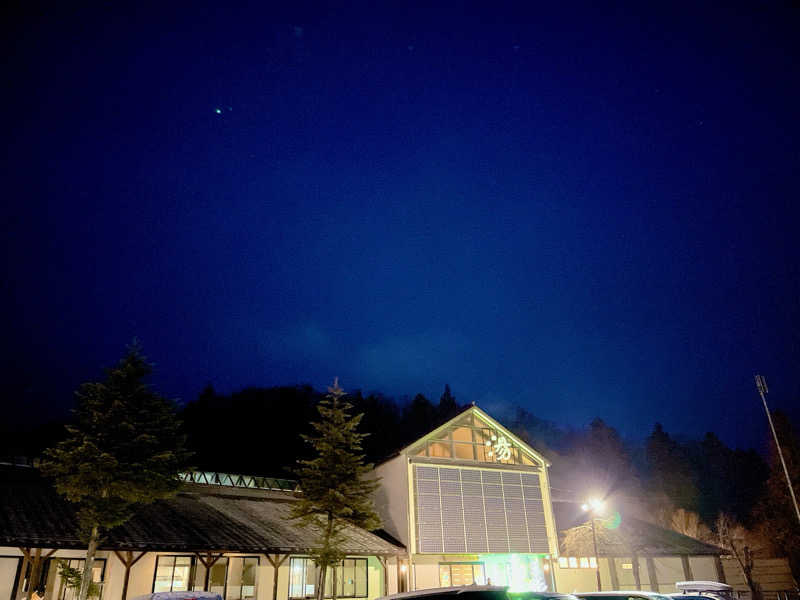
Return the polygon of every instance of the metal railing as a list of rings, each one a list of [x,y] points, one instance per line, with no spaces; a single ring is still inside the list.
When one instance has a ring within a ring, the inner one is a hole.
[[[297,481],[277,478],[253,476],[211,471],[192,471],[179,474],[181,481],[198,484],[267,490],[292,492],[300,490]]]

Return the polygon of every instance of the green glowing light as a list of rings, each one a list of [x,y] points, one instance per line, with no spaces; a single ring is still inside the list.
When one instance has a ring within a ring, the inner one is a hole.
[[[614,511],[614,513],[607,518],[603,520],[602,525],[607,529],[613,530],[618,528],[621,524],[621,516],[618,511]]]
[[[495,585],[508,585],[508,592],[538,592],[547,591],[547,585],[543,568],[543,554],[522,554],[510,553],[508,554],[485,554],[479,555],[480,562],[484,562],[486,582]]]
[[[218,108],[216,108],[215,111],[215,113],[219,115],[220,114],[222,114],[222,109]]]

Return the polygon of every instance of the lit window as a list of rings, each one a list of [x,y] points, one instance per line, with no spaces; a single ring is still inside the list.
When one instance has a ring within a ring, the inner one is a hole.
[[[346,558],[336,569],[335,577],[336,581],[337,598],[366,598],[368,594],[368,585],[367,558]],[[291,557],[290,562],[290,575],[289,598],[315,598],[315,584],[317,580],[317,568],[311,558]],[[329,569],[326,575],[325,590],[325,598],[332,598],[332,592],[334,576],[333,570]]]
[[[589,559],[586,557],[580,557],[579,562],[579,567],[582,568],[589,568]]]
[[[444,587],[468,585],[476,584],[481,585],[485,584],[484,573],[484,565],[481,563],[439,563],[440,579],[440,586]]]
[[[457,442],[464,442],[472,444],[473,443],[472,434],[472,430],[467,427],[459,427],[454,429],[452,433],[452,439]]]
[[[99,597],[102,597],[102,593],[104,582],[106,560],[95,558],[93,562],[92,573],[92,580],[98,587]],[[58,569],[58,565],[63,562],[68,568],[76,569],[79,573],[83,572],[85,561],[82,559],[49,559],[47,569],[42,571],[49,571],[49,569]],[[59,596],[60,600],[75,600],[78,596],[78,590],[74,588],[68,588],[62,584],[60,587],[61,592]],[[29,576],[29,572],[26,577],[26,581]]]
[[[589,560],[589,564],[591,568],[597,568],[597,562],[596,557],[590,557]]]
[[[442,457],[451,458],[451,447],[449,442],[430,442],[428,449],[430,457]]]
[[[560,568],[567,568],[568,566],[568,562],[567,557],[561,556],[558,559],[558,563]]]
[[[153,588],[153,592],[189,591],[191,583],[191,574],[193,562],[193,557],[189,556],[158,556]]]
[[[569,560],[569,567],[572,568],[578,568],[578,561],[576,557],[569,557],[568,562]]]
[[[247,600],[255,598],[256,594],[256,573],[259,562],[258,557],[231,557],[229,563],[226,591],[224,596],[226,600]]]

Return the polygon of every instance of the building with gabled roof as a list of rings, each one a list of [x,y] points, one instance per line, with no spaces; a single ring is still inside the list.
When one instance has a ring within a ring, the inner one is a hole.
[[[343,600],[369,600],[390,593],[467,584],[507,585],[512,591],[596,591],[598,570],[605,590],[615,588],[670,592],[678,580],[703,578],[722,581],[734,575],[719,548],[623,514],[615,525],[599,531],[596,557],[587,520],[577,503],[551,497],[549,460],[478,407],[473,405],[409,444],[378,465],[373,473],[382,480],[374,498],[384,529],[373,533],[352,526],[345,533],[346,558],[336,575],[337,597]],[[155,591],[204,590],[219,592],[225,600],[299,600],[315,596],[316,570],[308,554],[316,534],[290,518],[290,508],[300,491],[293,481],[215,472],[184,473],[184,487],[176,497],[142,507],[132,519],[114,530],[102,541],[94,576],[102,588],[101,600],[120,600]],[[19,600],[35,588],[44,588],[44,600],[73,600],[73,594],[62,585],[55,566],[60,559],[80,568],[85,551],[72,509],[35,470],[0,466],[0,600]]]
[[[375,499],[386,530],[406,547],[408,564],[399,590],[477,583],[504,585],[521,590],[552,589],[552,558],[557,552],[557,533],[551,504],[548,477],[549,461],[479,408],[473,405],[421,438],[411,443],[375,469],[382,482]]]
[[[290,518],[291,506],[296,500],[296,486],[285,480],[270,480],[203,472],[184,475],[185,485],[175,497],[141,507],[132,518],[106,535],[101,541],[93,576],[101,589],[101,600],[119,600],[159,591],[206,590],[219,593],[227,600],[286,600],[307,598],[315,583],[315,568],[307,555],[318,533]],[[73,505],[63,499],[33,468],[0,467],[0,600],[18,600],[39,589],[46,600],[71,600],[75,593],[65,587],[58,571],[58,562],[65,561],[74,568],[81,568],[86,546],[78,528]],[[365,599],[379,597],[388,591],[387,565],[404,554],[404,548],[378,535],[350,525],[343,533],[343,548],[348,555],[338,573],[339,596]]]

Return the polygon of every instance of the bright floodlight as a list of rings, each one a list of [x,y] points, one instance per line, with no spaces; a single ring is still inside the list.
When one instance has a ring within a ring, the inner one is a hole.
[[[596,513],[598,513],[602,511],[604,507],[604,501],[598,498],[593,498],[588,500],[588,502],[582,505],[582,509],[587,512],[590,511]]]

